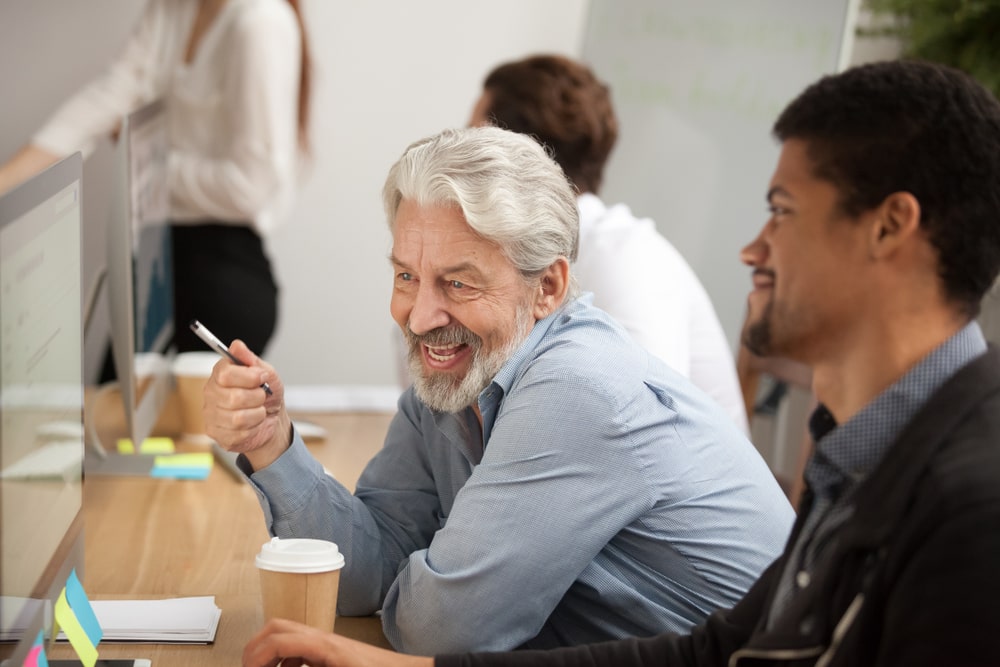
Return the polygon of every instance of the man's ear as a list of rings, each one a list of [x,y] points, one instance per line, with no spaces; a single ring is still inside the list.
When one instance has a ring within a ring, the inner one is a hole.
[[[920,228],[920,204],[910,192],[896,192],[889,195],[875,211],[875,219],[872,226],[870,240],[870,247],[873,258],[884,258],[894,253],[917,236]]]
[[[544,319],[558,308],[563,302],[568,291],[570,282],[570,269],[568,260],[561,257],[547,267],[540,277],[533,309],[533,314],[536,320]]]

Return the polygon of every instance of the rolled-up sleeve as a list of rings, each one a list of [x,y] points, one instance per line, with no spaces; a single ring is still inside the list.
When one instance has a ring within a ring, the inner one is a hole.
[[[346,560],[340,581],[338,611],[343,615],[368,615],[378,610],[402,560],[412,551],[426,547],[440,523],[441,510],[426,449],[409,412],[404,408],[399,411],[390,426],[385,445],[367,466],[359,481],[354,495],[324,470],[296,433],[288,450],[269,466],[250,475],[250,482],[257,494],[269,532],[280,537],[314,538],[335,541]]]

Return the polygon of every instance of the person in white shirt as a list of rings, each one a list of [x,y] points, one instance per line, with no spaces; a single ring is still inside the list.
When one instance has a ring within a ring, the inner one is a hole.
[[[537,55],[500,65],[488,74],[470,120],[471,125],[491,124],[532,136],[548,147],[578,191],[580,219],[579,255],[573,270],[582,289],[594,293],[594,303],[617,319],[633,338],[717,401],[747,434],[748,422],[732,353],[710,299],[693,270],[650,219],[637,219],[624,203],[607,207],[598,196],[604,167],[617,138],[618,125],[608,88],[583,64],[559,55]]]
[[[116,135],[123,116],[158,98],[166,102],[170,140],[168,179],[174,258],[176,342],[179,351],[203,349],[204,345],[182,324],[197,317],[224,339],[252,339],[254,348],[264,350],[276,327],[278,289],[264,245],[265,236],[279,224],[290,207],[297,184],[300,159],[308,150],[309,58],[299,0],[149,0],[121,52],[104,73],[65,102],[24,146],[0,168],[0,193],[77,149],[89,156],[101,138]]]

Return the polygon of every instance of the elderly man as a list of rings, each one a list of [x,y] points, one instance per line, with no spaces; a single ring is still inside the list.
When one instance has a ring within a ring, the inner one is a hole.
[[[245,453],[240,462],[259,496],[269,531],[280,536],[325,538],[337,542],[347,559],[339,594],[340,614],[369,614],[382,607],[385,635],[399,651],[418,652],[558,646],[690,627],[715,608],[733,603],[781,550],[793,518],[791,508],[758,453],[714,402],[631,340],[617,323],[575,293],[570,267],[578,243],[575,195],[561,170],[532,138],[491,127],[446,132],[412,145],[390,171],[383,197],[393,238],[391,314],[409,339],[414,386],[403,394],[383,448],[364,471],[353,496],[308,454],[282,406],[282,383],[273,371],[237,343],[233,350],[249,367],[219,362],[206,390],[208,433],[229,449]],[[258,387],[269,381],[273,397]]]
[[[742,253],[754,272],[744,339],[755,353],[786,356],[812,366],[814,390],[821,403],[812,421],[816,450],[806,469],[807,493],[786,551],[733,609],[716,612],[690,635],[669,634],[565,649],[431,658],[399,656],[290,623],[271,623],[249,644],[243,658],[248,667],[274,664],[275,657],[296,656],[330,667],[631,667],[692,665],[963,666],[1000,664],[997,612],[1000,583],[1000,354],[987,346],[973,317],[1000,267],[1000,103],[965,74],[938,65],[896,61],[863,66],[818,81],[787,107],[773,128],[783,147],[767,195],[772,215],[757,238]]]

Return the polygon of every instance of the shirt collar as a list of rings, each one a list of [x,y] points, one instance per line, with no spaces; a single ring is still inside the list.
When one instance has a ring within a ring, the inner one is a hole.
[[[593,298],[588,294],[563,305],[544,319],[537,321],[524,341],[503,365],[491,382],[478,396],[478,403],[482,417],[483,442],[484,446],[488,443],[490,434],[503,398],[510,389],[522,370],[523,366],[535,356],[535,350],[546,335],[554,322],[575,302],[590,302]]]
[[[817,495],[839,494],[843,489],[860,482],[873,470],[909,421],[913,418],[924,404],[955,372],[986,351],[986,342],[977,323],[972,321],[939,346],[843,425],[837,425],[826,406],[819,406],[810,420],[810,429],[816,441],[816,450],[805,470],[806,480]]]

